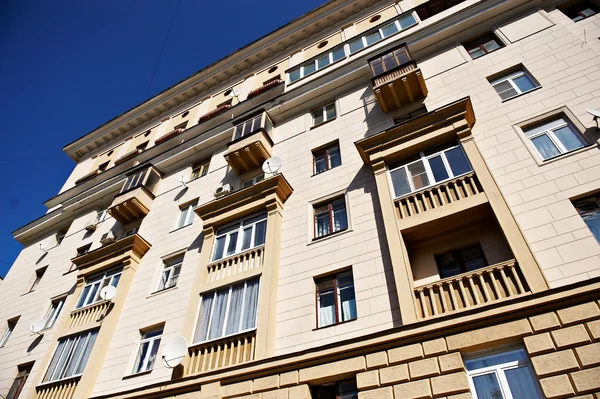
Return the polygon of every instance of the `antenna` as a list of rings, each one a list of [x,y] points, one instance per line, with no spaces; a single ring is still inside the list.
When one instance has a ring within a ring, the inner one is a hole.
[[[163,350],[162,356],[163,364],[166,368],[174,368],[181,364],[185,358],[187,351],[188,345],[187,341],[184,337],[180,336],[176,336],[169,341]]]
[[[262,169],[265,174],[276,174],[282,166],[282,162],[280,158],[276,157],[271,157],[264,162],[262,166]]]
[[[42,243],[39,243],[39,249],[45,253],[49,252],[46,250],[48,249],[46,249],[42,247]]]
[[[184,188],[187,188],[186,183],[187,183],[185,178],[184,175],[182,175],[178,177],[178,180]]]
[[[110,285],[101,289],[100,293],[100,297],[105,300],[111,300],[115,297],[116,293],[116,289],[114,286]]]
[[[598,129],[599,126],[599,122],[598,122],[600,118],[600,111],[593,109],[586,109],[586,113],[587,112],[593,116],[593,119],[596,123]]]
[[[43,335],[38,332],[40,331],[44,328],[45,322],[42,320],[37,320],[31,324],[30,329],[31,332],[38,335]]]

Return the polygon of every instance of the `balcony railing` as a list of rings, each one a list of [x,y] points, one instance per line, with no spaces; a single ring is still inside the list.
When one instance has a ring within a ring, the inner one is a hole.
[[[253,90],[248,93],[247,99],[250,99],[266,92],[284,83],[284,81],[280,79],[274,79]]]
[[[36,396],[37,399],[69,399],[73,398],[80,378],[78,375],[77,377],[71,378],[65,380],[59,381],[52,383],[48,383],[37,387],[36,390],[37,395]]]
[[[73,310],[70,315],[69,325],[68,328],[71,329],[77,329],[88,324],[96,323],[102,320],[102,319],[106,314],[111,303],[110,301],[101,301],[94,304],[78,309]]]
[[[413,102],[426,96],[428,91],[424,80],[420,70],[416,64],[412,59],[405,44],[395,48],[368,60],[373,76],[372,82],[374,91],[380,105],[385,113]]]
[[[399,218],[404,219],[463,200],[483,192],[483,189],[474,172],[469,173],[453,179],[395,200]]]
[[[232,256],[212,262],[208,266],[208,272],[207,283],[213,282],[251,270],[262,267],[264,260],[264,246],[260,246]]]
[[[463,310],[522,295],[529,292],[515,259],[504,262],[473,271],[448,278],[429,284],[415,288],[414,292],[419,318],[426,318]]]
[[[200,344],[189,349],[190,355],[190,362],[186,374],[190,375],[239,364],[254,360],[254,356],[256,340],[256,332],[253,331],[244,333],[203,344]]]
[[[198,123],[202,123],[207,121],[221,114],[231,108],[233,106],[230,104],[224,104],[205,114],[200,117]]]

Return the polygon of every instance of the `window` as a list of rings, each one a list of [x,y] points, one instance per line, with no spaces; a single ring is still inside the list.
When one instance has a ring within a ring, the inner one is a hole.
[[[332,64],[345,58],[346,56],[346,52],[344,46],[339,46],[296,68],[292,69],[289,73],[289,79],[291,84],[303,77],[307,76]]]
[[[504,45],[494,34],[490,33],[479,38],[467,43],[464,43],[464,46],[470,55],[472,59],[476,59],[503,47]]]
[[[575,201],[574,200],[574,205],[580,215],[598,242],[600,243],[600,195],[598,194],[592,196]]]
[[[18,318],[16,318],[7,321],[7,328],[0,339],[0,347],[3,347],[7,342],[9,338],[17,324]]]
[[[61,228],[56,234],[56,246],[60,245],[65,237],[67,233],[70,226],[68,226]]]
[[[135,234],[139,231],[139,226],[136,226],[126,230],[123,234],[123,238],[131,236]]]
[[[480,245],[476,244],[462,249],[454,250],[435,256],[436,262],[441,278],[445,278],[468,272],[485,267],[487,263]]]
[[[254,177],[243,182],[242,184],[242,188],[245,188],[250,187],[255,184],[263,180],[264,180],[264,174],[260,174],[260,175]]]
[[[194,340],[195,343],[202,342],[236,334],[242,332],[252,330],[256,328],[257,313],[258,309],[259,285],[259,278],[255,278],[250,280],[211,292],[202,294],[201,305]]]
[[[81,256],[86,254],[89,253],[91,247],[91,243],[78,248],[77,249],[77,256]]]
[[[121,193],[131,190],[138,187],[143,186],[149,191],[153,193],[158,184],[160,180],[160,175],[156,171],[151,168],[146,168],[131,175],[127,177],[127,179],[121,191]]]
[[[182,131],[185,130],[188,124],[188,121],[186,121],[174,127],[174,129],[175,131],[180,130]]]
[[[503,101],[528,92],[540,86],[526,70],[521,68],[512,72],[489,81],[501,98]]]
[[[233,140],[237,140],[243,137],[248,136],[260,130],[264,127],[264,130],[268,133],[270,133],[272,129],[272,124],[269,117],[267,116],[265,112],[263,112],[235,126],[235,131]]]
[[[570,121],[563,114],[561,117],[550,120],[534,126],[523,129],[526,137],[533,145],[538,154],[544,161],[569,152],[588,145],[587,143]]]
[[[327,147],[313,152],[314,167],[313,172],[314,174],[318,174],[341,165],[342,164],[340,151],[338,142]]]
[[[193,209],[197,206],[198,202],[197,200],[193,201],[193,202],[183,206],[180,208],[180,212],[176,227],[177,229],[193,224],[194,213]]]
[[[163,326],[161,326],[141,333],[141,337],[132,373],[135,374],[152,370],[156,359],[162,335],[163,331]]]
[[[158,289],[160,291],[176,286],[177,284],[184,256],[183,254],[170,258],[163,261],[163,268],[160,279]]]
[[[339,198],[323,204],[314,205],[315,231],[315,238],[319,238],[341,231],[348,229],[348,224],[345,198]]]
[[[190,181],[193,180],[206,176],[208,172],[209,166],[209,161],[207,161],[193,168],[191,176]]]
[[[77,304],[76,309],[96,303],[102,300],[100,293],[101,289],[109,285],[117,287],[123,269],[119,267],[96,275],[89,278],[83,289]]]
[[[37,286],[40,282],[47,268],[47,266],[45,266],[35,271],[35,278],[28,292],[33,292],[36,288]]]
[[[565,8],[559,7],[564,14],[570,18],[575,22],[577,22],[591,16],[595,15],[598,11],[598,7],[594,4],[588,1],[584,1],[575,5]]]
[[[411,58],[408,52],[408,48],[404,45],[400,47],[381,56],[379,56],[373,59],[369,60],[369,64],[371,68],[373,76],[377,76],[385,72],[388,72],[401,65],[403,65],[411,61]]]
[[[396,198],[441,182],[461,175],[470,172],[472,169],[460,145],[455,141],[451,141],[428,149],[405,159],[395,164],[390,165],[390,177]]]
[[[60,339],[45,376],[43,382],[55,381],[80,375],[82,374],[88,360],[98,334],[98,329],[88,331]]]
[[[17,399],[21,392],[32,369],[33,363],[25,365],[18,365],[18,373],[11,386],[5,399]]]
[[[139,186],[143,184],[142,183],[148,170],[149,169],[146,169],[139,171],[132,175],[128,176],[128,177],[125,184],[120,192],[124,192]]]
[[[96,220],[98,223],[103,222],[106,218],[108,214],[108,210],[106,209],[102,210],[98,210],[97,213]]]
[[[141,152],[145,151],[149,143],[149,141],[146,141],[136,146],[136,150],[139,152]]]
[[[317,312],[317,327],[323,327],[356,319],[357,317],[356,304],[352,271],[348,271],[337,275],[316,280]]]
[[[50,306],[44,318],[44,329],[48,329],[52,327],[55,323],[64,305],[66,297],[56,299],[52,301]]]
[[[212,260],[214,261],[264,244],[266,236],[267,214],[265,213],[257,216],[248,218],[219,229],[217,232]]]
[[[522,398],[535,399],[544,397],[540,392],[538,384],[535,379],[529,359],[523,349],[518,349],[490,355],[474,358],[465,361],[468,376],[471,389],[474,399],[503,399]]]
[[[102,172],[106,170],[107,169],[110,162],[111,161],[106,161],[108,162],[105,162],[99,165],[98,168],[99,172]]]
[[[358,399],[358,391],[355,380],[346,380],[333,383],[311,387],[312,398],[317,399]]]
[[[313,122],[313,126],[316,126],[336,118],[336,112],[335,103],[332,103],[311,112]]]

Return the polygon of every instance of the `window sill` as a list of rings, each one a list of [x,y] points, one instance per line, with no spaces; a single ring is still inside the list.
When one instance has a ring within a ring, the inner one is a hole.
[[[501,101],[503,103],[505,103],[514,99],[518,98],[522,96],[530,93],[542,88],[541,84],[540,86],[534,88],[524,92],[508,98]]]
[[[316,238],[314,238],[306,245],[311,245],[319,243],[330,239],[342,235],[349,233],[353,231],[352,229],[344,229],[327,235]]]
[[[311,331],[316,331],[325,329],[333,327],[338,326],[352,322],[357,320],[357,318],[353,318],[355,319],[352,319],[336,323],[325,326],[315,328]]]
[[[320,123],[315,125],[311,126],[309,130],[312,130],[327,124],[336,120],[337,118],[337,116],[331,119]]]
[[[173,230],[169,231],[169,234],[176,232],[192,225],[193,225],[193,221],[192,223],[176,228]]]
[[[150,374],[151,373],[153,369],[152,369],[145,371],[127,375],[122,377],[122,380],[125,380],[141,376]]]
[[[151,294],[146,297],[147,298],[149,298],[157,296],[164,293],[172,291],[178,289],[178,285],[176,285],[171,287],[157,291],[152,292]]]

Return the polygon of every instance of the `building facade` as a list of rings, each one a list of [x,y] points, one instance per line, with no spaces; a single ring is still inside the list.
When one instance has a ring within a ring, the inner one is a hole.
[[[77,165],[58,194],[45,202],[49,212],[12,233],[25,246],[0,286],[0,396],[11,398],[145,398],[278,399],[531,398],[600,397],[600,132],[594,112],[600,109],[600,5],[590,1],[476,0],[331,1],[211,65],[64,147]]]

